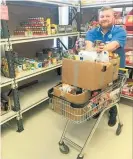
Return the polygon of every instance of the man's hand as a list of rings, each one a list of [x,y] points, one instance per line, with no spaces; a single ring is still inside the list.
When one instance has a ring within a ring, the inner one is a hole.
[[[100,44],[96,49],[97,52],[100,53],[103,51],[104,51],[105,45],[104,43],[100,43]]]

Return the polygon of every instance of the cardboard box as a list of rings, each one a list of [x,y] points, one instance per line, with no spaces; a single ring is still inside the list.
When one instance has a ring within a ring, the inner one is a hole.
[[[118,73],[119,69],[120,59],[119,58],[111,60],[109,63],[102,63],[98,62],[82,61],[75,60],[69,59],[65,59],[64,57],[62,67],[62,82],[67,84],[90,90],[96,90],[101,89],[107,86],[109,83],[118,78]]]
[[[59,86],[54,87],[53,94],[58,97],[63,97],[63,99],[65,99],[70,102],[76,104],[83,104],[87,102],[90,98],[91,96],[90,92],[86,90],[86,91],[81,94],[75,95],[69,93],[65,93],[60,90],[59,87],[62,85],[57,85]]]

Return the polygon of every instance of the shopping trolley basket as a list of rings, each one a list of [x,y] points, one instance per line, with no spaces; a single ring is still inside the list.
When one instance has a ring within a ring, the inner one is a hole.
[[[121,132],[123,124],[122,123],[120,120],[119,110],[119,106],[118,104],[120,100],[121,91],[123,86],[126,81],[126,76],[123,74],[119,74],[118,79],[110,84],[103,90],[98,94],[90,99],[85,103],[81,105],[75,104],[68,101],[62,97],[58,97],[53,94],[53,88],[48,91],[48,94],[50,98],[49,101],[49,103],[54,111],[59,114],[66,118],[67,120],[64,130],[59,143],[59,147],[61,152],[65,154],[69,153],[69,147],[63,142],[65,141],[80,149],[80,152],[77,158],[78,159],[83,159],[84,155],[84,151],[86,147],[90,141],[99,124],[100,121],[106,111],[112,107],[115,106],[117,107],[118,115],[118,127],[116,131],[116,135],[119,135]],[[71,121],[78,124],[82,123],[90,119],[96,115],[96,114],[97,114],[100,113],[100,114],[93,128],[87,138],[85,144],[81,147],[69,139],[65,136],[69,122]]]

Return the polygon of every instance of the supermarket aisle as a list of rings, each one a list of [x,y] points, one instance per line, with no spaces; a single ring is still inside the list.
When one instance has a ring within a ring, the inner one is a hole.
[[[71,152],[67,155],[61,154],[58,148],[58,142],[60,138],[65,121],[58,115],[53,112],[47,107],[48,103],[45,103],[46,107],[42,106],[39,106],[31,110],[24,114],[24,122],[25,130],[21,133],[15,133],[15,125],[14,121],[9,122],[13,124],[13,128],[5,127],[2,130],[2,159],[76,159],[78,152],[72,148],[70,148]],[[112,128],[107,126],[107,115],[105,115],[91,142],[91,143],[88,147],[88,151],[86,155],[85,159],[114,159],[132,159],[132,118],[133,116],[132,111],[132,107],[121,104],[121,110],[120,108],[122,119],[124,124],[124,128],[122,133],[118,138],[115,134],[116,127]],[[82,145],[91,127],[93,126],[94,120],[92,120],[80,125],[75,125],[73,124],[70,126],[68,136]]]

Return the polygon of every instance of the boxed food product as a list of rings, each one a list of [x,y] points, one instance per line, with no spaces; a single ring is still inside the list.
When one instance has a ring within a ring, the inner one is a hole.
[[[133,51],[130,51],[126,52],[126,64],[129,65],[127,64],[132,65],[133,65]]]
[[[75,60],[69,59],[65,59],[64,57],[62,67],[62,82],[65,83],[82,88],[90,90],[96,90],[101,89],[105,87],[114,80],[116,80],[118,77],[119,66],[120,62],[120,58],[113,59],[108,62],[104,63],[100,62],[82,61]]]
[[[122,94],[133,97],[133,81],[131,82],[127,82],[124,86],[122,92]]]
[[[73,30],[73,29],[72,25],[66,25],[65,28],[66,33],[72,32]]]
[[[65,87],[65,90],[61,89],[60,88],[64,85],[62,84],[60,85],[59,85],[55,87],[54,88],[54,92],[53,90],[54,95],[58,97],[63,97],[61,98],[65,99],[70,102],[76,104],[84,104],[85,103],[90,99],[91,95],[89,91],[85,90],[80,94],[73,94],[69,92],[73,90],[69,87]],[[67,88],[68,91],[66,91]]]
[[[65,25],[58,25],[57,29],[58,33],[65,33],[66,27],[65,29]]]

